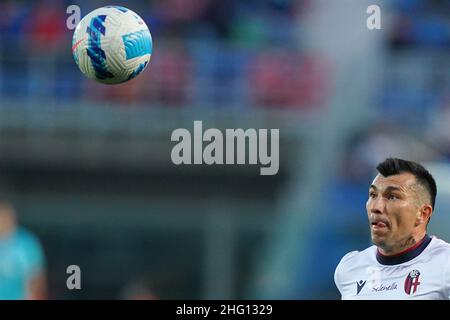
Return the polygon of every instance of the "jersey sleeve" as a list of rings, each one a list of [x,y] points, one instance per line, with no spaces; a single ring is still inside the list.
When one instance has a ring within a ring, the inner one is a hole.
[[[44,253],[40,242],[37,237],[33,234],[29,232],[24,232],[21,243],[22,252],[24,256],[24,267],[27,278],[32,278],[41,272],[45,269],[45,262]]]
[[[446,297],[449,301],[450,299],[450,256],[448,256],[447,259],[447,261],[445,265],[444,276],[444,280],[446,292]]]
[[[341,299],[343,299],[344,298],[342,286],[342,277],[343,273],[345,273],[347,262],[359,252],[357,251],[352,251],[343,256],[343,257],[340,261],[335,270],[334,276],[334,280],[335,284],[341,295]]]
[[[334,280],[335,284],[341,295],[341,300],[342,298],[342,290],[339,279],[339,274],[340,274],[342,259],[337,266],[334,273]]]

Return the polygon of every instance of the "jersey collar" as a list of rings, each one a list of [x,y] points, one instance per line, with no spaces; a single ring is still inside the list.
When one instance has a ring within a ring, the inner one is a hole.
[[[382,254],[377,250],[376,258],[379,263],[385,265],[395,265],[403,263],[411,260],[418,256],[428,245],[432,239],[429,235],[425,235],[425,237],[419,242],[413,246],[397,254],[391,256],[387,256]]]

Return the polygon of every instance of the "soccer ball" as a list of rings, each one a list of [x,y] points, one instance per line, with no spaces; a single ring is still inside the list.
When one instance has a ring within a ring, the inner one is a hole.
[[[74,32],[72,43],[72,51],[74,59],[82,73],[88,77],[102,83],[109,84],[116,84],[125,82],[132,79],[141,73],[149,63],[152,52],[152,37],[146,24],[136,13],[124,7],[118,6],[107,6],[96,9],[85,16],[79,23]]]

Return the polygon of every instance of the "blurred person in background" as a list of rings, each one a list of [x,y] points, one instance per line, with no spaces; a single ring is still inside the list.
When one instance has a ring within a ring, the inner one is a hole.
[[[38,238],[32,233],[23,227],[18,225],[15,211],[11,203],[5,200],[0,199],[0,300],[41,300],[47,298],[47,289],[45,271],[45,259],[43,251]]]
[[[127,282],[121,291],[119,297],[120,300],[159,300],[159,298],[156,294],[149,281],[143,275],[132,280]]]
[[[366,208],[371,232],[372,246],[363,251],[353,251],[347,254],[342,258],[335,271],[335,283],[340,292],[343,299],[450,299],[450,245],[434,236],[430,237],[427,233],[427,226],[433,212],[437,190],[434,178],[423,166],[417,163],[400,159],[388,158],[377,166],[378,173],[369,189],[369,197],[366,204]]]

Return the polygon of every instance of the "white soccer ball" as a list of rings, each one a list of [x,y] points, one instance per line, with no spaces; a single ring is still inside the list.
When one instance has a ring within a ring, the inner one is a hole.
[[[152,52],[152,38],[146,23],[134,12],[124,7],[118,6],[107,6],[96,9],[85,16],[79,23],[74,32],[72,44],[72,50],[73,56],[79,68],[87,77],[106,84],[113,84],[122,83],[132,79],[141,73],[149,63]]]

